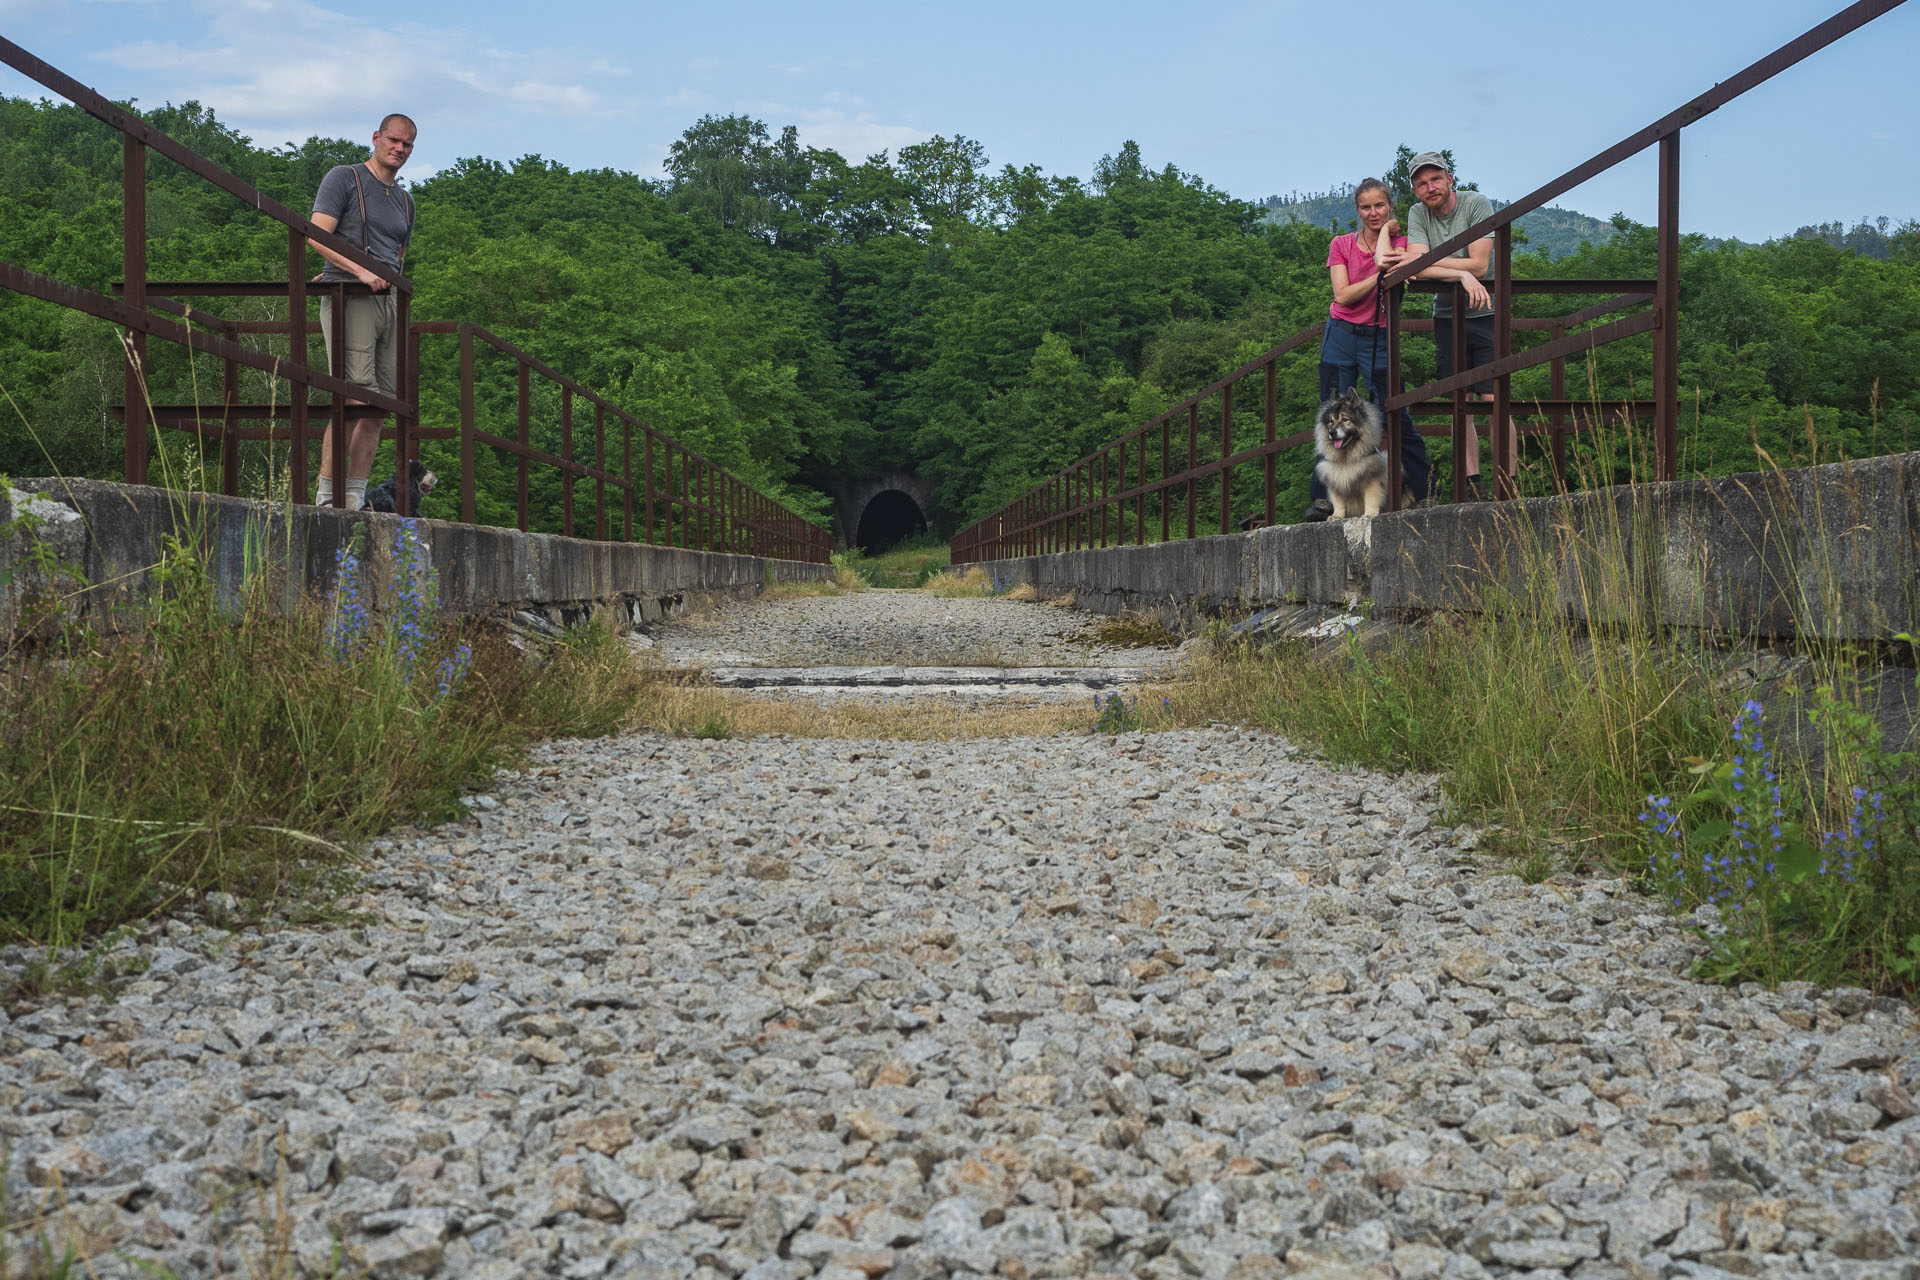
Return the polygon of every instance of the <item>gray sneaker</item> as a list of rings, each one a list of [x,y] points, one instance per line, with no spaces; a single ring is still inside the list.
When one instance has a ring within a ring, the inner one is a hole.
[[[1330,500],[1322,498],[1311,501],[1304,511],[1302,518],[1303,522],[1323,522],[1328,520],[1332,517],[1334,508]]]

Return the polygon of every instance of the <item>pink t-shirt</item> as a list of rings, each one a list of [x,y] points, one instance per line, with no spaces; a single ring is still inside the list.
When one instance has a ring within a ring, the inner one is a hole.
[[[1348,283],[1356,283],[1375,275],[1377,266],[1373,253],[1357,247],[1358,231],[1334,237],[1328,250],[1327,267],[1346,266]],[[1358,324],[1373,324],[1377,293],[1368,292],[1358,304],[1346,306],[1335,303],[1330,308],[1330,316]],[[1407,236],[1393,236],[1392,247],[1403,248],[1408,244]]]

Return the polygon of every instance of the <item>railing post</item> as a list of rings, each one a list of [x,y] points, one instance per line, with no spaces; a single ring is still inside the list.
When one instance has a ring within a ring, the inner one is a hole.
[[[221,447],[222,471],[222,491],[227,497],[239,496],[239,422],[237,417],[238,385],[238,362],[231,358],[224,360],[223,383],[224,408]]]
[[[595,453],[595,539],[604,542],[607,536],[605,502],[605,417],[604,406],[596,399],[594,407]]]
[[[1219,532],[1224,535],[1231,529],[1231,468],[1226,461],[1232,454],[1232,412],[1233,384],[1229,383],[1222,388],[1221,406],[1220,473],[1219,496]]]
[[[1136,543],[1143,545],[1146,541],[1145,511],[1147,491],[1146,478],[1148,467],[1148,445],[1144,430],[1138,437],[1137,489],[1140,491],[1136,499]]]
[[[1099,503],[1100,521],[1099,545],[1102,549],[1108,546],[1109,538],[1109,453],[1103,450],[1099,455],[1100,463],[1100,499]]]
[[[655,543],[654,482],[654,434],[652,429],[643,424],[643,471],[645,487],[644,506],[646,541],[650,544]]]
[[[1567,491],[1566,465],[1566,412],[1557,406],[1551,416],[1552,461],[1557,491],[1563,493]],[[1556,357],[1550,363],[1550,397],[1556,401],[1564,403],[1566,396],[1565,362],[1563,357]],[[1565,335],[1567,327],[1556,318],[1549,331],[1549,341],[1556,341]]]
[[[1472,439],[1467,408],[1470,387],[1461,387],[1452,392],[1452,431],[1455,479],[1453,491],[1457,498],[1465,491],[1467,450],[1470,446],[1478,457],[1478,439]],[[1452,369],[1456,375],[1467,370],[1465,315],[1466,307],[1464,289],[1456,284],[1448,284],[1452,321],[1451,325]]]
[[[328,428],[333,466],[334,489],[332,503],[336,508],[344,509],[346,500],[349,450],[349,434],[346,396],[333,394],[330,401],[331,409]],[[347,296],[345,283],[335,283],[331,288],[329,311],[329,327],[331,334],[329,373],[337,380],[345,381]]]
[[[1170,541],[1170,500],[1171,490],[1168,484],[1170,453],[1170,434],[1171,414],[1161,421],[1161,465],[1160,472],[1161,486],[1159,492],[1161,519],[1161,542]]]
[[[418,412],[417,377],[408,336],[411,331],[411,291],[401,290],[395,299],[395,322],[394,339],[397,343],[395,389],[398,398],[407,406],[409,411],[395,415],[396,496],[396,513],[403,517],[418,516],[411,508],[411,478],[408,464]]]
[[[1658,146],[1659,167],[1656,289],[1655,294],[1658,326],[1654,331],[1653,392],[1655,401],[1654,424],[1654,448],[1657,479],[1664,481],[1677,479],[1678,360],[1677,352],[1680,132],[1678,128],[1661,136]]]
[[[622,414],[623,434],[622,473],[624,502],[623,507],[623,541],[632,542],[633,516],[632,441],[632,420]]]
[[[1196,535],[1196,482],[1192,475],[1197,465],[1197,440],[1198,406],[1197,401],[1189,406],[1188,417],[1188,448],[1186,468],[1187,475],[1186,490],[1187,540],[1193,540]]]
[[[670,497],[669,521],[671,526],[677,511],[678,529],[678,542],[674,544],[689,549],[693,548],[690,462],[683,449],[669,445],[668,455],[667,478]],[[676,453],[679,461],[678,476],[676,477],[673,464]]]
[[[1506,499],[1518,496],[1519,441],[1516,426],[1510,430],[1511,410],[1511,374],[1496,376],[1489,428],[1497,497]],[[1503,359],[1512,352],[1512,224],[1504,224],[1496,230],[1495,256],[1496,260],[1493,303],[1495,310],[1495,360]]]
[[[1383,402],[1405,389],[1400,370],[1401,343],[1400,339],[1401,327],[1400,305],[1404,288],[1384,289],[1385,316],[1375,318],[1384,324],[1387,347],[1386,372],[1389,386],[1382,393]],[[1397,436],[1400,430],[1392,414],[1384,427],[1389,437]],[[1412,405],[1403,407],[1418,430],[1418,419],[1412,417]],[[1431,476],[1429,482],[1429,498],[1431,498]]]
[[[530,459],[528,455],[530,448],[530,368],[524,360],[517,360],[518,377],[517,414],[517,438],[520,452],[517,457],[517,498],[518,528],[523,532],[528,531],[530,520]]]
[[[407,400],[413,411],[409,421],[416,431],[419,426],[421,339],[422,335],[411,327],[410,321],[406,340],[409,354],[410,385]],[[415,435],[407,443],[407,458],[404,464],[408,466],[417,459],[420,447],[420,439]]]
[[[562,385],[562,427],[560,476],[562,491],[563,535],[571,538],[574,534],[574,478],[571,468],[573,462],[572,433],[572,391],[570,387]]]
[[[1264,521],[1269,527],[1276,522],[1276,459],[1273,449],[1276,439],[1277,399],[1277,359],[1270,359],[1265,366],[1264,393],[1264,442],[1268,450],[1264,459],[1263,477],[1264,481]],[[1389,438],[1397,438],[1397,432],[1389,431]],[[1382,399],[1388,393],[1382,391]]]
[[[146,312],[147,253],[145,145],[130,135],[123,135],[123,260],[124,300],[127,307],[138,313]],[[147,347],[145,334],[131,328],[126,332],[127,345],[124,384],[124,433],[123,472],[127,483],[145,485],[148,478],[147,404],[146,393]]]
[[[476,519],[474,359],[472,325],[463,322],[458,329],[460,380],[461,439],[460,446],[461,474],[460,478],[461,518],[465,523],[474,523]]]
[[[295,227],[288,230],[288,362],[304,370],[308,363],[306,264],[307,243],[304,234]],[[289,502],[305,503],[310,491],[307,456],[307,436],[310,387],[301,376],[289,373],[289,413],[290,435]]]

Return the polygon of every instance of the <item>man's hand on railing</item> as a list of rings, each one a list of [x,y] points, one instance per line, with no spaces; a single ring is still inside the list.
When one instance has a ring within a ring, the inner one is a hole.
[[[1491,307],[1491,296],[1484,284],[1477,278],[1469,274],[1461,273],[1459,280],[1465,291],[1468,304],[1470,310],[1481,310]]]

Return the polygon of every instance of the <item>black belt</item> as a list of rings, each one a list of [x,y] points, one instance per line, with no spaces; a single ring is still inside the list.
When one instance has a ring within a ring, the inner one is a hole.
[[[1337,317],[1330,317],[1332,322],[1359,336],[1369,336],[1378,331],[1383,330],[1383,326],[1356,323]]]

